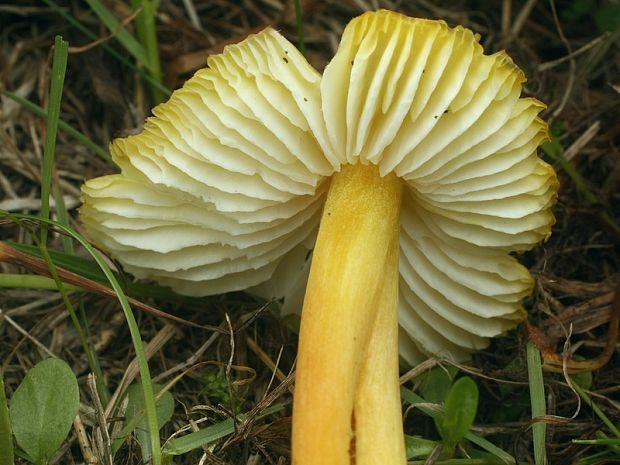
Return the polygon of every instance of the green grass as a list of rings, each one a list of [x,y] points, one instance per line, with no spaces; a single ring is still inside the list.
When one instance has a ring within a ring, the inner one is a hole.
[[[136,41],[129,39],[133,44],[124,43],[116,36],[123,47],[134,59],[134,61],[129,60],[122,54],[115,50],[116,49],[105,42],[100,44],[103,50],[112,57],[120,64],[132,71],[138,73],[145,82],[150,86],[156,88],[158,92],[165,96],[170,95],[170,91],[161,81],[161,79],[156,79],[149,74],[148,69],[147,55],[139,43],[135,46]],[[68,24],[93,41],[99,40],[101,38],[77,18],[72,15],[65,9],[52,0],[42,0],[55,13],[62,17]],[[121,32],[121,28],[112,30],[116,33]],[[118,20],[116,20],[116,25],[118,25]],[[130,34],[126,31],[129,36]]]
[[[70,226],[68,213],[62,201],[62,195],[54,175],[56,135],[61,131],[112,165],[108,151],[59,118],[67,57],[67,43],[57,36],[55,43],[48,108],[44,109],[26,99],[6,90],[0,92],[45,120],[46,126],[41,187],[42,205],[40,215],[11,215],[0,212],[0,219],[13,222],[29,232],[36,245],[16,244],[18,248],[45,260],[53,277],[6,274],[0,274],[0,287],[57,290],[61,295],[91,369],[97,376],[97,388],[104,405],[108,404],[110,397],[98,356],[92,348],[92,338],[83,308],[75,308],[70,292],[81,292],[80,288],[62,282],[56,271],[57,266],[68,268],[86,278],[109,283],[122,307],[139,367],[142,393],[145,400],[144,413],[154,464],[166,462],[165,454],[176,455],[200,449],[235,433],[237,423],[246,417],[241,414],[204,426],[196,432],[173,438],[161,448],[155,391],[140,331],[126,294],[170,301],[180,305],[187,302],[204,306],[214,303],[216,299],[191,299],[178,296],[165,288],[143,283],[124,283],[121,276],[110,269],[101,254]],[[87,0],[92,10],[122,48],[101,44],[107,53],[133,73],[138,73],[148,85],[154,103],[161,101],[170,92],[162,85],[155,23],[159,1],[132,0],[132,7],[139,13],[134,17],[136,34],[131,33],[130,25],[121,23],[100,0]],[[603,425],[593,438],[577,440],[573,443],[597,448],[595,453],[580,459],[579,464],[586,465],[606,460],[612,461],[620,457],[620,432],[615,424],[582,388],[576,385],[575,390]],[[463,443],[475,445],[490,456],[486,458],[443,458],[434,462],[439,465],[515,464],[515,458],[488,438],[470,431],[464,436]],[[546,416],[545,388],[538,350],[531,344],[527,344],[528,378],[532,418]],[[562,146],[556,140],[544,148],[547,154],[564,171],[579,193],[584,204],[599,208],[601,202],[582,174],[564,158]],[[546,458],[546,424],[539,420],[531,427],[535,464],[544,465]],[[10,428],[3,413],[7,404],[0,376],[0,450],[9,452],[12,445]],[[438,415],[425,399],[408,389],[403,389],[402,396],[404,402],[417,408],[430,417]],[[69,24],[93,40],[101,38],[51,0],[43,1],[66,19]],[[297,43],[302,53],[306,52],[301,2],[295,0]],[[48,246],[50,230],[60,234],[62,250],[50,250]],[[255,415],[257,419],[282,411],[287,405],[278,403]],[[620,230],[608,212],[601,211],[600,216],[611,229]],[[57,206],[57,221],[50,218],[49,196],[54,196]],[[73,255],[76,243],[90,254],[91,261]],[[9,455],[0,454],[0,465],[10,465],[14,459]],[[135,418],[123,426],[131,430],[140,420]],[[427,460],[415,460],[409,464],[423,464]],[[35,230],[32,225],[39,225],[41,229]]]
[[[134,10],[139,10],[136,20],[136,30],[138,38],[145,51],[147,59],[149,73],[153,80],[160,83],[162,79],[159,53],[158,40],[155,25],[156,16],[159,6],[159,0],[131,0],[131,4]],[[166,95],[162,92],[158,86],[150,86],[153,103],[158,104],[162,102]]]
[[[85,330],[79,319],[65,287],[58,275],[55,267],[47,249],[48,227],[46,221],[50,219],[50,208],[49,204],[52,193],[56,202],[56,211],[59,221],[65,228],[69,228],[69,214],[65,207],[62,193],[58,184],[54,182],[54,167],[56,148],[56,141],[60,115],[62,96],[66,70],[69,44],[60,36],[56,36],[55,40],[51,78],[49,103],[47,111],[46,132],[41,178],[41,202],[40,217],[42,221],[38,243],[40,250],[69,314],[92,371],[96,374],[100,393],[106,398],[107,391],[103,385],[104,377],[98,360],[90,343]],[[63,235],[61,239],[64,251],[68,253],[73,253],[72,241],[68,237]]]
[[[80,244],[90,255],[101,269],[116,295],[125,316],[138,364],[145,403],[145,409],[151,443],[153,465],[160,465],[162,461],[154,392],[147,359],[137,322],[124,292],[116,277],[100,254],[88,241],[75,231],[53,220],[45,219],[31,215],[8,215],[0,211],[0,220],[4,219],[13,221],[20,225],[27,221],[40,222],[48,227],[52,226],[61,233],[65,234]],[[47,256],[51,265],[50,270],[65,304],[67,304],[70,312],[72,307],[62,283],[48,254]],[[76,330],[82,326],[77,322]],[[43,247],[42,252],[47,251]],[[85,337],[82,331],[82,337]]]
[[[46,132],[41,180],[41,202],[40,217],[44,220],[50,219],[50,197],[52,190],[52,181],[57,134],[63,88],[67,63],[68,49],[68,42],[64,41],[61,36],[56,36],[55,40],[51,81]],[[44,224],[41,228],[40,233],[40,246],[45,247],[47,242],[48,232],[47,225]],[[61,213],[61,217],[66,219],[68,216],[62,200],[62,195],[55,195],[56,202],[60,196],[61,203],[57,203],[57,210]],[[68,227],[68,222],[63,224]]]
[[[0,219],[10,220],[25,226],[24,220],[31,220],[40,225],[39,235],[32,234],[32,238],[38,244],[41,255],[47,264],[51,277],[61,295],[92,371],[97,375],[97,380],[102,383],[104,378],[98,359],[69,297],[68,292],[58,274],[47,247],[48,236],[50,225],[63,234],[63,247],[66,253],[73,252],[73,246],[70,238],[77,241],[88,252],[98,265],[115,292],[126,318],[140,371],[148,429],[151,445],[153,465],[160,465],[162,460],[159,433],[153,389],[149,368],[138,326],[128,301],[117,279],[99,253],[82,237],[70,228],[68,220],[69,216],[62,201],[62,193],[53,181],[55,150],[57,133],[60,126],[59,121],[65,74],[67,63],[68,43],[56,35],[54,50],[50,89],[49,106],[46,112],[46,133],[41,178],[41,209],[38,217],[30,215],[10,215],[0,211]],[[50,220],[49,198],[52,192],[56,200],[58,221]],[[104,394],[103,400],[107,401],[106,389],[98,386],[98,391]]]
[[[5,390],[2,370],[0,368],[0,451],[3,451],[0,455],[0,465],[13,465],[14,457],[12,433],[9,415],[8,405]]]
[[[132,7],[137,14],[135,21],[138,39],[134,37],[105,5],[101,0],[86,0],[93,11],[101,21],[122,45],[137,61],[139,65],[145,67],[150,78],[149,86],[154,104],[162,103],[167,94],[163,89],[161,69],[158,46],[158,42],[155,27],[155,20],[159,4],[159,0],[131,0]]]
[[[74,139],[78,143],[82,145],[86,148],[93,151],[97,155],[108,163],[112,165],[114,164],[108,152],[102,147],[91,140],[85,135],[67,123],[61,120],[58,120],[58,128]],[[5,95],[19,104],[24,108],[47,121],[48,118],[48,112],[35,103],[16,94],[8,90],[0,89],[0,94]]]
[[[464,437],[464,439],[476,445],[488,453],[494,458],[485,462],[478,459],[473,463],[500,463],[503,465],[513,465],[517,462],[514,457],[485,438],[470,431]],[[431,404],[427,400],[408,389],[401,387],[401,397],[405,402],[418,409],[429,417],[434,418],[441,414],[441,410],[431,408]],[[465,459],[452,459],[445,461],[435,463],[469,463],[467,462],[458,462]],[[409,462],[410,464],[417,462]],[[419,463],[425,463],[424,461]]]
[[[535,465],[546,465],[546,423],[539,418],[546,415],[546,405],[545,394],[540,352],[534,343],[528,341],[527,348],[528,381],[530,390],[531,411],[532,419],[535,421],[532,426],[532,430],[534,450]]]
[[[304,26],[301,2],[301,0],[295,0],[294,3],[295,8],[296,24],[297,33],[298,47],[301,52],[304,56],[306,52],[305,41]]]

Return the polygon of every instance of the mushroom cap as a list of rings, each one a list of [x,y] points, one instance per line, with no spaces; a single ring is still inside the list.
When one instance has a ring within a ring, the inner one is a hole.
[[[537,115],[545,106],[535,99],[520,97],[525,76],[504,52],[485,56],[478,36],[463,27],[449,28],[444,22],[411,18],[388,11],[366,13],[348,23],[336,54],[321,77],[287,39],[269,28],[209,58],[207,68],[199,71],[165,103],[155,108],[140,134],[113,141],[110,152],[122,173],[89,180],[84,186],[81,216],[90,237],[137,277],[152,279],[183,294],[200,296],[250,288],[269,297],[285,297],[285,307],[301,308],[293,297],[304,287],[308,258],[316,233],[330,176],[346,164],[378,164],[382,176],[394,171],[406,184],[401,216],[400,291],[401,356],[411,364],[430,354],[460,360],[488,345],[489,339],[513,327],[526,316],[520,301],[532,291],[532,277],[510,253],[528,250],[547,237],[554,222],[552,210],[559,184],[552,168],[536,156],[537,146],[547,138],[547,126]]]

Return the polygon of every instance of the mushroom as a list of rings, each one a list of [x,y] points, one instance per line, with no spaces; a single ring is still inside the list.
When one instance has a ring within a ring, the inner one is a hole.
[[[520,97],[525,76],[504,52],[485,56],[477,35],[462,27],[449,28],[444,22],[410,18],[387,10],[364,14],[348,23],[336,55],[321,76],[288,41],[270,27],[208,59],[208,67],[197,72],[169,101],[156,107],[141,133],[112,142],[111,152],[122,173],[89,180],[83,187],[82,220],[90,237],[137,277],[155,280],[184,294],[201,296],[248,288],[277,297],[292,295],[304,281],[308,252],[313,251],[302,314],[293,413],[293,463],[303,465],[405,463],[398,379],[398,356],[413,365],[429,354],[461,361],[488,345],[489,339],[512,328],[526,317],[521,301],[533,289],[530,274],[510,253],[528,250],[548,236],[554,219],[551,211],[558,185],[553,169],[536,156],[537,146],[547,138],[547,126],[537,115],[545,106],[535,99]]]

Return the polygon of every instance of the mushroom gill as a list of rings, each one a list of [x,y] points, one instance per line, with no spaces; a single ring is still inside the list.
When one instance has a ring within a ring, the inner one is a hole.
[[[530,274],[510,253],[529,249],[549,236],[558,182],[552,168],[536,156],[537,146],[547,138],[547,126],[537,115],[545,106],[533,98],[521,98],[524,75],[504,52],[485,56],[477,36],[463,27],[449,28],[444,22],[410,18],[388,11],[366,13],[348,24],[337,52],[321,77],[289,42],[271,28],[227,48],[155,110],[140,134],[113,142],[111,152],[122,173],[89,180],[84,184],[81,217],[91,238],[138,278],[152,279],[185,294],[199,296],[251,288],[286,300],[305,279],[306,250],[314,249],[302,315],[293,419],[293,464],[405,463],[398,385],[398,339],[400,334],[400,357],[412,364],[431,354],[461,361],[488,344],[489,339],[513,327],[526,317],[520,301],[532,291]],[[294,269],[304,279],[280,279]]]

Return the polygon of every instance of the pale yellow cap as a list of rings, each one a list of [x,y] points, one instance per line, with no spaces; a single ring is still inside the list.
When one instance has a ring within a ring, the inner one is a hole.
[[[532,291],[532,277],[510,253],[528,250],[549,236],[558,184],[554,171],[536,155],[537,146],[547,138],[547,125],[537,116],[545,106],[535,99],[521,97],[524,75],[504,52],[485,55],[476,35],[463,27],[449,28],[444,22],[410,18],[390,11],[365,13],[347,25],[338,51],[321,77],[289,41],[270,28],[218,54],[166,102],[156,108],[140,134],[113,142],[111,152],[122,173],[90,180],[84,185],[81,217],[91,238],[116,258],[136,277],[154,280],[181,293],[198,296],[252,288],[269,297],[284,297],[289,310],[305,284],[306,262],[316,233],[330,175],[346,164],[378,164],[381,174],[394,173],[406,182],[401,218],[400,291],[401,356],[411,364],[429,354],[460,360],[487,346],[489,339],[513,327],[526,316],[520,301]]]

